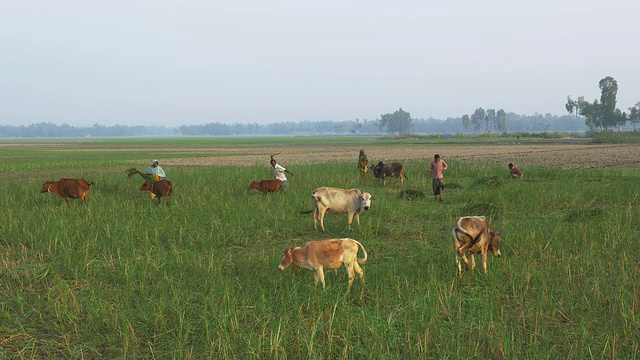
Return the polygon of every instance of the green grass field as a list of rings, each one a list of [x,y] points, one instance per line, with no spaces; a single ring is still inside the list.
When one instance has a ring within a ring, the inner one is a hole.
[[[56,153],[37,147],[2,152],[0,168],[7,177],[0,185],[0,358],[32,359],[69,358],[191,359],[220,358],[341,359],[483,358],[494,359],[531,359],[640,358],[640,317],[639,168],[615,168],[565,171],[558,168],[530,167],[522,180],[507,179],[504,166],[449,161],[443,204],[433,200],[426,174],[428,164],[406,161],[408,179],[402,187],[388,180],[385,189],[373,178],[367,185],[358,178],[354,163],[291,165],[290,189],[284,193],[264,195],[246,189],[252,180],[273,178],[269,165],[249,167],[164,167],[176,188],[170,204],[153,204],[148,194],[137,191],[142,179],[124,175],[132,159],[146,165],[151,151],[138,141],[110,141],[103,151]],[[346,270],[326,271],[327,290],[315,285],[312,272],[303,268],[296,277],[291,269],[281,272],[277,268],[283,251],[289,246],[302,246],[309,240],[348,236],[361,242],[368,251],[364,286],[357,278],[348,294]],[[502,258],[489,257],[487,276],[480,267],[458,276],[450,232],[457,216],[486,215],[492,227],[502,233]],[[326,215],[327,234],[314,231],[311,214],[300,214],[312,209],[311,192],[320,185],[361,189],[379,197],[349,231],[346,215]],[[72,199],[69,207],[59,197],[38,193],[43,182],[52,176],[85,177],[94,183],[86,206]],[[404,199],[399,195],[406,189],[423,191],[424,198]],[[174,147],[194,145],[187,141]]]

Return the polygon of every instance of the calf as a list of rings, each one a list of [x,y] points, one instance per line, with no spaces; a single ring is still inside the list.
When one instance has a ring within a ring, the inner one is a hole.
[[[371,194],[362,192],[358,189],[352,189],[348,190],[328,187],[319,187],[313,192],[312,197],[314,204],[314,213],[313,215],[314,227],[317,231],[317,221],[319,220],[321,225],[322,231],[325,232],[324,221],[324,217],[327,212],[335,214],[348,214],[348,223],[350,228],[354,215],[358,224],[360,223],[359,218],[360,213],[368,210],[371,205],[371,200],[375,200],[377,196],[372,196]]]
[[[170,200],[171,198],[174,187],[171,181],[167,180],[161,180],[153,182],[149,181],[145,181],[145,182],[139,189],[139,191],[149,191],[155,195],[158,200],[163,197],[167,196]]]
[[[404,175],[404,169],[402,163],[396,162],[389,164],[385,164],[381,161],[376,165],[371,166],[371,172],[378,178],[382,179],[383,187],[386,183],[386,177],[395,177],[399,178],[399,180],[403,185]]]
[[[263,180],[259,182],[253,181],[249,187],[248,190],[255,189],[260,190],[263,194],[267,194],[267,192],[279,192],[282,182],[281,180],[277,179],[272,179],[270,180]]]
[[[50,193],[63,198],[67,205],[69,203],[68,199],[80,199],[80,203],[86,203],[88,194],[92,185],[91,183],[86,180],[81,178],[77,179],[62,178],[57,181],[46,181],[41,189],[41,193],[49,192]]]
[[[483,272],[487,273],[486,257],[489,249],[497,256],[502,256],[499,249],[500,233],[491,231],[484,216],[469,216],[459,218],[452,230],[455,255],[460,275],[462,278],[462,268],[458,256],[460,255],[468,269],[469,263],[465,253],[471,254],[471,271],[475,268],[474,253],[481,253],[482,257]]]
[[[323,269],[337,269],[344,265],[347,271],[349,278],[348,292],[357,273],[364,284],[364,274],[363,269],[358,265],[366,263],[367,257],[367,252],[361,243],[355,240],[347,238],[341,239],[333,239],[314,241],[309,242],[303,247],[292,247],[285,250],[282,257],[279,267],[280,270],[284,270],[293,264],[293,265],[313,270],[316,286],[319,279],[325,289],[325,282]],[[360,247],[364,254],[364,258],[356,258]]]

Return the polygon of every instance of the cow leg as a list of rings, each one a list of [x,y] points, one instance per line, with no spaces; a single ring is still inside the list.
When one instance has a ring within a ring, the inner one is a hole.
[[[325,281],[324,276],[323,269],[324,268],[320,267],[316,269],[317,278],[319,278],[319,279],[322,284],[324,290],[325,288]],[[317,283],[317,279],[316,280],[316,285]]]
[[[460,277],[462,277],[462,265],[460,261],[458,252],[456,250],[455,257],[456,263],[458,268]]]
[[[354,215],[359,226],[359,215],[356,211],[355,213],[348,213],[348,228],[351,229],[351,225],[353,221]]]
[[[321,226],[322,231],[325,232],[326,232],[324,225],[324,218],[326,211],[325,209],[324,211],[320,211],[319,218]]]
[[[359,276],[361,278],[363,285],[364,283],[364,272],[363,270],[359,265],[356,258],[353,264],[354,265],[353,267],[355,271]]]
[[[481,255],[482,257],[482,264],[485,275],[486,274],[488,273],[487,270],[487,266],[486,262],[487,258],[487,253],[486,251],[482,251]]]
[[[471,268],[472,272],[474,270],[476,265],[475,262],[474,254],[472,254],[474,253],[470,254],[471,258]]]
[[[347,292],[349,291],[351,287],[355,277],[355,273],[353,263],[349,264],[344,264],[347,271],[349,280],[348,283],[348,287]]]
[[[313,217],[314,229],[315,230],[317,231],[317,223],[319,215],[319,211],[316,207],[316,209],[314,209]]]
[[[464,263],[465,263],[465,266],[468,270],[469,266],[469,262],[468,259],[466,255],[466,252],[462,251],[461,252],[461,257]],[[470,254],[472,258],[473,261],[473,254]],[[475,266],[474,264],[473,266]]]

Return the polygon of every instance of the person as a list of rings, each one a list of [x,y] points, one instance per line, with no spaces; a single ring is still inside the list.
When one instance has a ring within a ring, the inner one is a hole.
[[[159,165],[159,161],[154,159],[151,164],[146,170],[145,173],[148,174],[152,175],[155,180],[157,181],[166,179],[166,176],[164,171]]]
[[[518,168],[513,165],[513,163],[509,163],[508,166],[510,170],[510,177],[513,178],[520,178],[524,176],[524,174]]]
[[[447,171],[448,165],[441,159],[439,154],[435,154],[434,159],[430,166],[430,173],[432,177],[432,184],[434,196],[437,200],[438,196],[441,203],[444,186],[443,179],[443,174],[446,169]]]
[[[281,180],[282,182],[282,186],[283,186],[285,190],[285,192],[288,187],[288,183],[287,178],[285,174],[285,172],[292,176],[294,175],[282,166],[278,164],[276,160],[272,157],[270,161],[270,163],[273,169],[275,174],[275,178]]]
[[[155,181],[165,180],[166,176],[164,171],[159,165],[158,159],[157,161],[155,158],[146,170],[145,173],[146,174],[152,175]],[[151,191],[151,198],[153,199],[155,198],[155,194]]]
[[[369,158],[367,154],[366,156],[364,149],[359,150],[358,159],[358,168],[361,177],[368,177],[368,168]]]

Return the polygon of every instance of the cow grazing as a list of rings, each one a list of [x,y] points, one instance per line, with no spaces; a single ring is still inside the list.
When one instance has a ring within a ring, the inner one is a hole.
[[[46,181],[41,189],[41,193],[48,192],[64,199],[67,205],[69,203],[68,199],[80,199],[81,203],[86,203],[88,194],[92,185],[91,183],[84,179],[76,179],[62,178],[57,181]]]
[[[367,252],[361,243],[355,240],[347,238],[342,239],[333,239],[314,241],[309,242],[303,247],[292,247],[285,250],[282,257],[279,267],[280,270],[284,270],[290,266],[293,265],[313,270],[316,286],[319,279],[324,289],[325,285],[324,274],[323,269],[337,269],[344,265],[347,271],[349,278],[348,292],[357,273],[364,283],[364,274],[363,269],[358,265],[366,263],[367,257]],[[364,258],[356,258],[360,247],[364,254]]]
[[[253,189],[260,190],[263,194],[267,194],[269,192],[279,192],[282,182],[281,180],[277,179],[272,179],[268,180],[263,180],[259,182],[255,181],[252,182],[248,189],[250,190]]]
[[[146,181],[139,189],[139,191],[150,191],[155,195],[158,200],[163,197],[167,197],[170,199],[172,195],[174,187],[172,182],[168,180],[160,180],[154,182],[150,181]]]
[[[404,168],[402,164],[398,162],[394,162],[389,164],[385,164],[381,161],[376,165],[371,166],[371,172],[378,178],[382,179],[383,185],[384,187],[386,183],[386,177],[397,177],[402,184],[404,180]]]
[[[500,233],[491,231],[484,216],[469,216],[459,218],[452,230],[455,255],[460,275],[462,278],[462,267],[458,257],[461,256],[467,268],[470,265],[465,253],[471,254],[471,271],[475,268],[474,253],[481,253],[482,257],[483,272],[487,273],[486,257],[489,249],[497,256],[502,256],[499,249]]]
[[[317,221],[319,220],[321,225],[322,231],[326,231],[324,225],[324,217],[327,212],[335,214],[348,214],[348,223],[350,228],[354,215],[358,224],[360,223],[359,218],[359,214],[369,209],[371,205],[371,200],[375,200],[377,196],[372,196],[371,194],[362,192],[358,189],[352,189],[348,190],[328,187],[319,187],[313,192],[312,197],[314,204],[314,213],[313,215],[314,227],[317,231]]]

